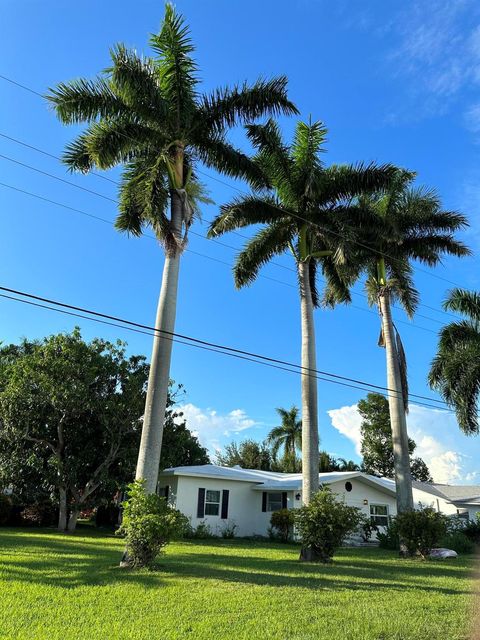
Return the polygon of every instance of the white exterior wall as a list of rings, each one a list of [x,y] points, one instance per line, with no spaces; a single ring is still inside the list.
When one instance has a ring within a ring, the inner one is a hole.
[[[413,488],[414,505],[417,510],[421,507],[431,507],[440,512],[446,515],[455,515],[457,512],[457,507],[447,500],[440,497],[435,496],[430,493]]]
[[[204,521],[209,525],[213,533],[220,534],[223,525],[229,521],[237,525],[236,536],[266,535],[270,524],[271,512],[262,512],[262,490],[255,489],[259,484],[245,481],[230,480],[219,478],[209,478],[190,476],[163,476],[158,486],[170,485],[170,501],[184,514],[189,518],[193,527]],[[389,515],[396,515],[396,502],[394,497],[381,490],[366,484],[357,478],[352,478],[352,492],[345,491],[345,481],[336,482],[329,485],[333,492],[344,498],[347,505],[360,507],[366,516],[370,516],[370,504],[387,505],[389,509]],[[228,517],[226,521],[219,516],[206,515],[202,518],[197,518],[198,488],[218,491],[229,490],[229,496]],[[289,490],[287,494],[287,508],[299,508],[302,504],[302,500],[295,500],[295,494],[302,492]],[[281,492],[280,488],[270,492]],[[363,504],[365,500],[369,501],[367,505]]]
[[[197,527],[200,522],[206,522],[210,527],[213,533],[221,534],[222,526],[229,521],[237,524],[236,536],[267,535],[271,513],[262,511],[262,491],[252,490],[256,483],[218,478],[218,479],[189,476],[166,476],[161,478],[159,485],[163,486],[167,484],[171,486],[177,481],[175,490],[171,489],[172,503],[185,515],[189,518],[193,527]],[[228,519],[223,519],[219,516],[206,515],[202,518],[197,518],[198,488],[218,491],[229,490]],[[294,500],[293,492],[287,492],[287,507],[292,509]]]

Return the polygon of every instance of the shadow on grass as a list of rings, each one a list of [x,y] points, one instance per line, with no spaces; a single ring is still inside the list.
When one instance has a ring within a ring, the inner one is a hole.
[[[465,563],[447,566],[439,563],[400,560],[392,555],[374,550],[342,550],[333,565],[304,564],[297,561],[299,547],[240,541],[189,542],[181,544],[180,551],[172,551],[160,559],[160,565],[156,571],[133,571],[118,568],[122,543],[112,535],[80,532],[72,536],[63,536],[52,531],[14,531],[2,530],[0,551],[0,575],[7,579],[70,588],[86,585],[108,586],[114,583],[135,583],[147,588],[158,588],[177,579],[187,578],[261,586],[298,588],[312,590],[367,591],[382,590],[412,590],[452,595],[468,593],[455,585],[456,579],[464,577],[469,569]],[[434,583],[440,578],[447,578],[449,585]],[[272,557],[272,551],[283,554],[284,558]]]

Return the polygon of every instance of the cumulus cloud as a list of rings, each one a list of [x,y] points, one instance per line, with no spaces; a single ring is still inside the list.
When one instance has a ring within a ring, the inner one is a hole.
[[[408,426],[409,434],[415,441],[417,445],[415,455],[423,458],[430,470],[435,482],[442,483],[470,482],[476,477],[477,472],[468,468],[470,461],[463,438],[460,434],[454,415],[440,410],[430,409],[412,404],[410,408],[408,419]],[[360,432],[361,418],[357,409],[357,405],[351,405],[328,411],[333,427],[352,442],[356,452],[360,454],[361,437]],[[452,444],[456,440],[461,447]]]
[[[214,453],[220,449],[226,438],[232,438],[234,435],[257,426],[257,422],[249,417],[243,409],[235,409],[223,415],[212,409],[203,409],[193,404],[189,403],[178,407],[182,411],[188,427],[198,438],[202,445],[206,447],[210,452]]]

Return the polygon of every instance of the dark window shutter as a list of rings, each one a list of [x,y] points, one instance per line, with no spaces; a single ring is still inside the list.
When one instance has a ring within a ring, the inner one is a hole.
[[[166,485],[165,490],[165,498],[167,502],[169,498],[169,493],[170,487],[169,485]]]
[[[287,507],[287,492],[282,492],[282,509],[286,509]]]
[[[197,513],[197,518],[204,518],[205,512],[205,488],[199,488],[198,491]]]
[[[223,519],[227,519],[228,517],[229,494],[229,490],[223,490],[222,493],[221,515],[222,520]]]
[[[267,510],[267,492],[263,492],[262,495],[262,512],[266,512]]]

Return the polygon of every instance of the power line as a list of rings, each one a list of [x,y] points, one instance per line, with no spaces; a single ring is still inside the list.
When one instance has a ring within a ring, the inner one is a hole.
[[[257,353],[197,338],[184,334],[162,330],[151,326],[83,307],[69,304],[8,287],[0,286],[0,290],[17,296],[21,296],[37,302],[53,305],[72,312],[86,314],[116,323],[121,323],[137,329],[153,332],[149,335],[160,334],[167,338],[185,340],[201,346],[237,354],[278,365],[292,367],[299,370],[302,375],[315,375],[326,376],[351,383],[358,384],[385,391],[398,394],[395,390],[361,380],[321,370],[308,368],[298,364]],[[417,398],[446,405],[444,401],[412,393],[411,397]]]
[[[383,257],[394,261],[401,262],[401,260],[374,248],[364,244],[357,240],[351,242]],[[291,215],[311,226],[315,226],[322,230],[342,238],[342,234],[331,230],[326,230],[318,223],[308,220],[296,213],[290,212]],[[250,195],[249,193],[216,177],[197,169],[197,172],[226,186],[235,190],[244,195]],[[45,100],[45,96],[25,85],[0,74],[0,78],[32,93]],[[459,284],[432,272],[422,268],[417,265],[415,269],[430,276],[448,283],[456,287],[462,287]],[[135,138],[124,133],[120,132],[118,133],[127,139],[137,142]],[[276,208],[280,211],[283,211],[278,205]]]

